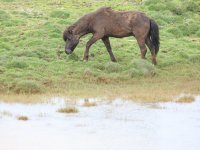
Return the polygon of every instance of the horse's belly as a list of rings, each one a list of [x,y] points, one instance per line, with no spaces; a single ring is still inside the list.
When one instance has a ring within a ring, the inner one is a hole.
[[[132,32],[128,30],[124,30],[120,29],[121,30],[113,30],[109,32],[109,36],[120,38],[125,37],[132,35]]]
[[[118,38],[122,37],[131,36],[129,35],[133,32],[132,31],[128,23],[123,23],[115,21],[110,21],[108,25],[107,23],[105,26],[106,31],[105,29],[105,34],[109,34],[111,36],[116,37],[120,37]]]

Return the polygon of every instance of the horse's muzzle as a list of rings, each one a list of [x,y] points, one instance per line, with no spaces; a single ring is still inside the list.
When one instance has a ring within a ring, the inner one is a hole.
[[[73,52],[69,49],[66,49],[65,52],[67,55],[71,54]]]

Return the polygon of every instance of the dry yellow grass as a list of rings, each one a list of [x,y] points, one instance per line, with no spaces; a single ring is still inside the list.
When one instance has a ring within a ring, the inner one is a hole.
[[[69,85],[65,84],[61,85],[55,89],[56,88],[49,88],[48,93],[43,94],[39,95],[26,95],[10,94],[4,95],[6,94],[0,94],[0,101],[9,102],[32,103],[42,102],[48,100],[52,97],[57,96],[66,97],[71,100],[76,99],[81,99],[83,98],[88,99],[92,97],[97,98],[111,100],[118,98],[144,102],[154,102],[171,101],[182,93],[188,93],[198,95],[200,94],[200,80],[191,80],[190,78],[186,78],[177,80],[175,79],[173,80],[150,78],[147,79],[137,80],[130,83],[124,82],[104,84],[100,83],[99,84],[83,82],[75,82]],[[91,104],[86,103],[87,106]]]
[[[72,106],[67,106],[69,107],[64,107],[57,110],[57,112],[64,113],[78,113],[78,109],[76,107]]]
[[[18,102],[21,103],[35,103],[44,101],[46,96],[42,95],[29,94],[25,95],[27,94],[0,94],[0,101],[12,103]]]
[[[194,102],[195,98],[194,96],[188,95],[189,96],[185,95],[187,96],[183,96],[177,99],[176,102],[181,103],[190,103]]]
[[[26,121],[30,119],[26,116],[17,116],[17,119],[22,121]]]

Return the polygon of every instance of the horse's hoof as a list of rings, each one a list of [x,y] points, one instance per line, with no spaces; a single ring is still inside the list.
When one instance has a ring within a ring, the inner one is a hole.
[[[87,62],[89,60],[83,59],[83,62]]]
[[[152,60],[152,64],[156,66],[157,65],[157,61],[156,60]]]
[[[152,62],[152,63],[155,67],[157,64],[157,62]]]

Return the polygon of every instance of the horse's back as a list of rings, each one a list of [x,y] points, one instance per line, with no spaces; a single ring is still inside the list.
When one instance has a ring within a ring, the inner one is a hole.
[[[149,20],[149,19],[144,13],[137,11],[115,11],[110,7],[103,7],[99,9],[92,14],[92,19],[90,20],[95,22],[93,23],[99,24],[99,23],[103,25],[101,22],[105,23],[104,24],[104,25],[121,26],[131,26],[135,24],[135,22],[142,23],[148,22]]]

